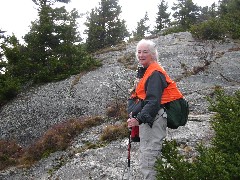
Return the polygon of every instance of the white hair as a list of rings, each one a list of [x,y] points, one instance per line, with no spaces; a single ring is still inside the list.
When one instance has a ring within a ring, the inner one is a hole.
[[[136,47],[136,57],[138,61],[138,55],[137,57],[138,53],[138,48],[140,44],[144,44],[147,45],[148,49],[149,50],[153,60],[156,61],[158,61],[158,53],[156,45],[153,41],[144,39],[143,39],[139,41]]]

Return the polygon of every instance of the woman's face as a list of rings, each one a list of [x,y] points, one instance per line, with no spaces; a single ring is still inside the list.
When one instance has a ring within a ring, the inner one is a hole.
[[[137,56],[140,64],[144,67],[148,67],[154,60],[152,59],[152,55],[151,55],[149,50],[146,44],[143,43],[139,45],[137,49]]]

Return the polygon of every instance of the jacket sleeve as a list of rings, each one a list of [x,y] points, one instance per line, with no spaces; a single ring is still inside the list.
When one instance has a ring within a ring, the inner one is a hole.
[[[137,114],[137,118],[140,124],[143,123],[148,123],[152,128],[153,121],[161,107],[160,102],[164,88],[168,87],[167,86],[167,84],[165,76],[161,73],[157,71],[154,71],[150,77],[148,79],[145,85],[146,97],[143,102],[143,107],[141,111]]]

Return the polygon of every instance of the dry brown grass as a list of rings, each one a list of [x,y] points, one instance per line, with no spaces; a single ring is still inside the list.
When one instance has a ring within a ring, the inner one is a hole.
[[[80,133],[84,130],[89,128],[95,126],[102,124],[104,120],[103,118],[96,116],[98,117],[92,117],[75,119],[71,119],[65,122],[61,123],[55,125],[46,132],[42,137],[27,148],[22,148],[14,141],[6,141],[0,140],[0,169],[3,169],[9,166],[14,165],[22,166],[26,167],[30,166],[37,161],[44,157],[48,157],[50,153],[61,150],[65,150],[70,144],[73,139],[76,135]]]
[[[91,128],[91,127],[101,125],[105,120],[101,117],[98,116],[94,117],[83,117],[76,119],[70,119],[64,122],[55,125],[46,131],[44,135],[31,145],[29,147],[23,148],[18,145],[16,141],[12,141],[0,140],[0,170],[4,169],[10,166],[29,167],[36,162],[41,159],[48,156],[53,152],[66,150],[69,146],[74,138],[84,130]],[[99,142],[95,143],[87,142],[81,151],[92,148],[98,148],[105,145],[109,142],[127,137],[128,133],[127,123],[123,122],[122,124],[116,125],[109,125],[104,129]],[[116,101],[115,103],[111,102],[107,111],[107,115],[110,119],[113,118],[114,120],[118,119],[122,119],[126,120],[128,116],[126,109],[126,104],[122,101]]]
[[[21,157],[21,156],[23,152],[21,146],[20,146],[14,141],[0,140],[0,170],[1,170],[11,165],[16,165],[17,163],[18,158]]]
[[[110,142],[118,139],[122,139],[128,136],[129,132],[127,127],[127,123],[125,123],[127,122],[123,123],[119,125],[110,125],[108,126],[104,129],[102,134],[100,138],[101,141],[105,141]]]

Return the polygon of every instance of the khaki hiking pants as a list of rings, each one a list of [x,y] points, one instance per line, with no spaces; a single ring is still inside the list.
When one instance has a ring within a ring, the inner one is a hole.
[[[157,157],[161,155],[161,152],[163,140],[166,136],[167,119],[166,118],[167,116],[163,109],[160,109],[156,117],[155,118],[152,128],[146,123],[147,124],[142,124],[139,126],[140,146],[140,170],[144,178],[144,180],[155,180],[156,178],[156,173],[154,168],[155,162]]]

